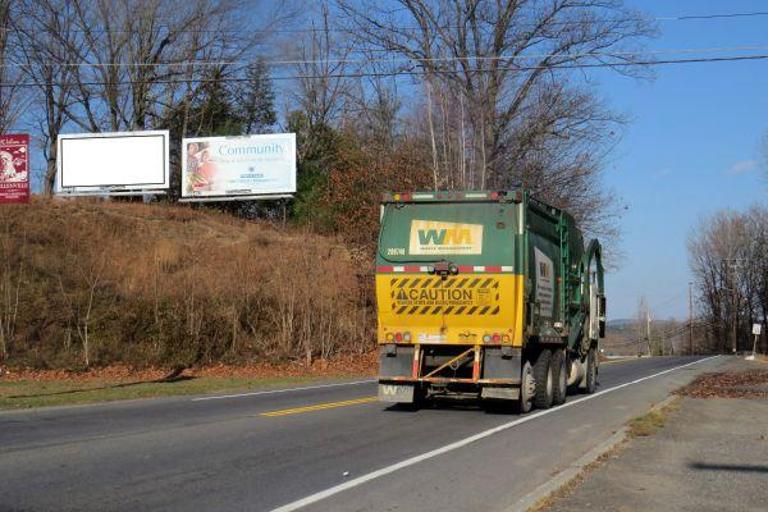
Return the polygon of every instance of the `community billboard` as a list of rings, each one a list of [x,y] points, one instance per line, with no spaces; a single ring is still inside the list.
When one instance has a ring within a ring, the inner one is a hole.
[[[62,194],[79,195],[107,194],[112,195],[163,193],[169,188],[169,132],[165,130],[154,131],[77,134],[60,135],[58,139],[57,180],[57,192]]]
[[[296,139],[293,133],[253,135],[234,137],[219,137],[185,138],[182,144],[182,199],[191,200],[243,199],[292,194],[296,192]]]
[[[0,203],[25,203],[29,201],[29,134],[16,134],[14,135],[0,135]]]

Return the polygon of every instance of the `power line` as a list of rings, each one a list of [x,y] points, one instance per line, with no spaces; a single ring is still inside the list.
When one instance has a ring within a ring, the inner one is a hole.
[[[684,325],[677,326],[659,334],[655,337],[664,340],[683,334],[689,330],[689,326],[686,322]],[[636,345],[641,342],[648,341],[645,336],[634,338],[616,343],[606,343],[606,348],[615,348]],[[713,322],[696,322],[695,326],[700,328],[712,325]]]
[[[768,51],[768,46],[734,46],[732,47],[682,48],[627,52],[586,52],[555,54],[547,53],[519,55],[474,56],[462,57],[433,57],[425,58],[413,57],[363,58],[315,59],[263,60],[259,62],[271,67],[287,66],[305,64],[356,64],[379,63],[402,63],[413,62],[436,63],[442,62],[509,61],[543,59],[558,57],[578,58],[587,57],[612,57],[617,58],[640,57],[648,57],[654,55],[676,55],[741,51]],[[58,67],[126,67],[143,68],[166,67],[196,67],[249,66],[254,65],[254,61],[234,60],[189,60],[191,61],[168,62],[61,62],[49,61],[43,64]],[[34,67],[41,64],[12,63],[0,64],[0,68],[27,68]]]
[[[492,69],[480,68],[469,70],[469,73],[483,73],[503,71],[545,71],[602,68],[615,68],[670,65],[704,63],[768,60],[768,53],[757,55],[660,60],[607,63],[602,62],[598,63],[565,64],[549,66],[526,66],[504,67]],[[381,72],[360,72],[312,75],[288,75],[271,77],[270,79],[276,81],[303,79],[332,79],[407,76],[421,76],[427,74],[449,74],[454,70],[397,70]],[[219,83],[242,82],[251,81],[249,77],[224,77],[211,79],[202,78],[147,80],[122,80],[118,83],[102,81],[74,82],[52,82],[56,86],[139,85],[162,85],[192,83]],[[46,84],[32,82],[0,83],[0,88],[20,88],[39,87]]]
[[[685,15],[674,17],[661,17],[655,19],[658,21],[682,21],[701,20],[724,19],[743,18],[747,17],[768,16],[768,11],[757,11],[753,12],[722,13],[718,14],[690,15]]]
[[[291,28],[279,29],[272,28],[252,29],[187,29],[175,30],[167,25],[158,25],[156,29],[177,34],[229,34],[233,35],[244,34],[299,34],[333,32],[349,33],[355,31],[348,28],[318,27],[289,29]],[[650,17],[646,19],[661,22],[722,20],[768,16],[768,11],[755,11],[753,12],[739,12]],[[586,23],[594,24],[609,23],[623,23],[641,21],[642,17],[616,18],[590,19],[578,19],[548,22],[547,26],[557,26],[580,25]],[[68,29],[66,33],[95,35],[102,34],[137,34],[141,32],[135,30],[103,29]],[[422,31],[424,27],[416,26],[398,26],[393,28],[403,32]],[[431,30],[453,30],[466,27],[446,25],[442,26],[427,27]],[[538,22],[519,23],[517,27],[534,27],[539,26]],[[2,27],[0,32],[20,32],[19,28],[11,27]]]

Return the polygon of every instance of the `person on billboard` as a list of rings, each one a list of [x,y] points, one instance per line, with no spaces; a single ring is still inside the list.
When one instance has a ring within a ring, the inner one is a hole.
[[[203,191],[208,191],[212,190],[213,178],[217,169],[215,165],[211,160],[207,142],[201,143],[190,143],[187,147],[187,190],[189,193]]]
[[[198,190],[202,190],[211,191],[213,186],[215,176],[217,169],[216,165],[211,160],[209,149],[205,149],[200,152],[200,162],[197,169],[197,175],[199,176],[199,180],[195,187]]]
[[[26,172],[17,172],[14,163],[14,157],[9,151],[0,151],[0,181],[7,182],[19,182],[26,181]]]
[[[197,175],[199,163],[199,144],[193,142],[188,144],[187,149],[187,165],[186,169],[187,177],[187,192],[190,193],[194,191],[198,179]]]

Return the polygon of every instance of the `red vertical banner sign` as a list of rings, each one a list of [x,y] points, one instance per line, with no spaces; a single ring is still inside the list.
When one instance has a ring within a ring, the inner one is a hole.
[[[19,134],[17,135],[0,135],[0,204],[11,203],[25,203],[29,202],[30,193],[29,180],[29,134]]]

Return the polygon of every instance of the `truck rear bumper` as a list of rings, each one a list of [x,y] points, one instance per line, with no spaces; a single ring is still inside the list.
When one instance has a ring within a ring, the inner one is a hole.
[[[380,347],[379,400],[386,402],[411,403],[421,394],[430,392],[443,394],[452,392],[475,393],[481,398],[513,400],[519,398],[520,374],[522,356],[520,348],[489,346],[392,345]]]

